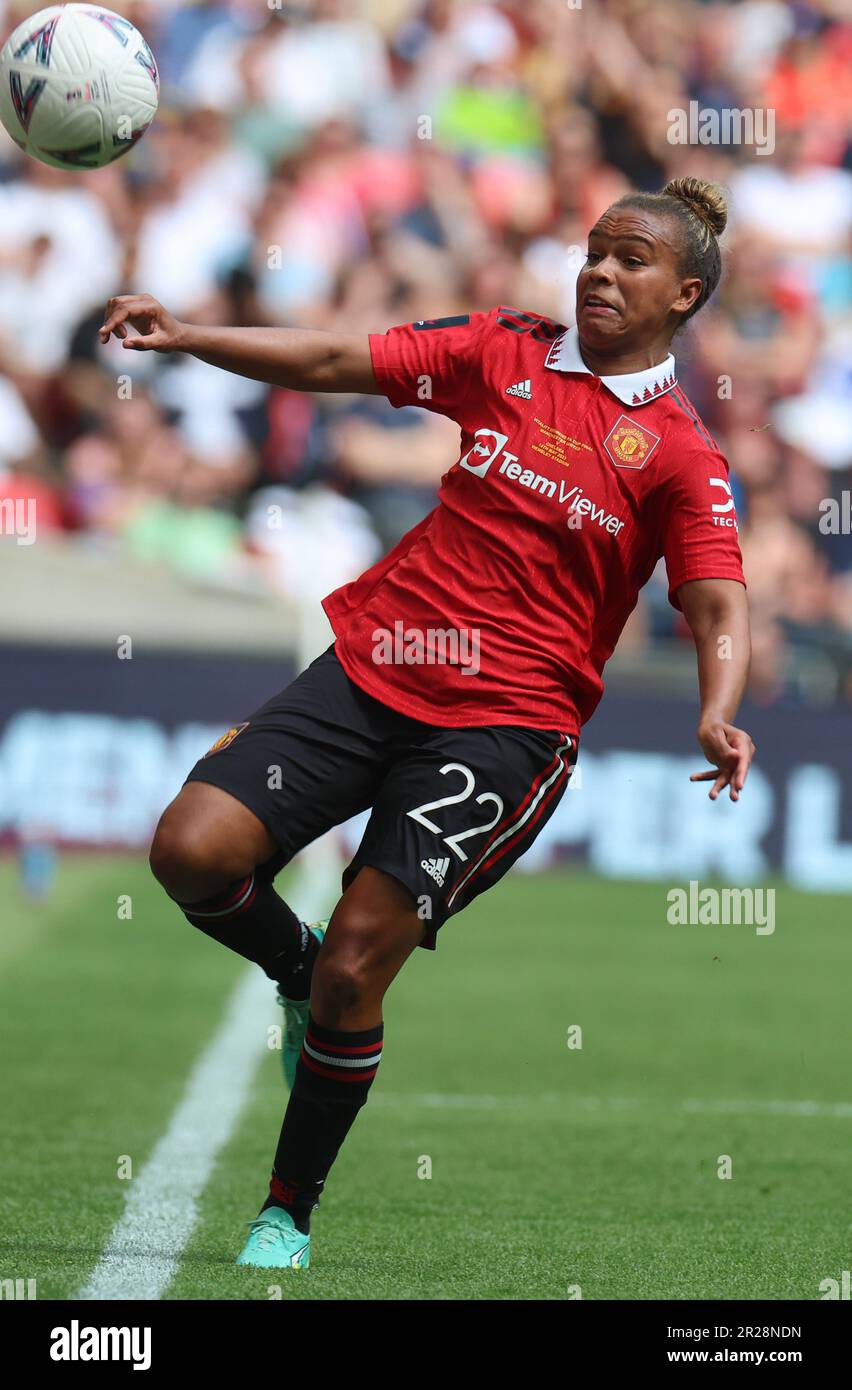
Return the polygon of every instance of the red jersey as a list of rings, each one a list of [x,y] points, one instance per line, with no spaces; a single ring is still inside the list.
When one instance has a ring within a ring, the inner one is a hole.
[[[683,582],[707,577],[744,581],[727,463],[676,382],[674,358],[636,374],[596,377],[581,360],[577,330],[504,306],[496,310],[395,327],[369,338],[376,381],[393,406],[418,405],[451,417],[461,428],[461,454],[442,478],[438,506],[373,567],[323,600],[341,662],[351,679],[379,701],[420,721],[450,727],[515,724],[577,734],[601,698],[603,668],[658,559],[664,556],[672,605]]]

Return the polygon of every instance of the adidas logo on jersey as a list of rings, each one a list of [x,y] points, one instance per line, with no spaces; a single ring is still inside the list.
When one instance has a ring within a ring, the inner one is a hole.
[[[450,864],[450,860],[447,856],[446,858],[430,859],[424,859],[421,863],[421,867],[437,882],[439,886],[444,887],[445,879]]]
[[[531,382],[530,378],[516,383],[508,388],[505,393],[506,394],[526,399],[532,399]]]

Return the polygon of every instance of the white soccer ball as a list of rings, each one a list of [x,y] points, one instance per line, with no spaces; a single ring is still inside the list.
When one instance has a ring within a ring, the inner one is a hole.
[[[94,5],[75,3],[47,7],[18,25],[0,52],[0,118],[15,143],[30,155],[53,167],[78,170],[101,167],[120,157],[134,145],[152,122],[158,105],[159,83],[156,63],[150,47],[134,25],[113,11]]]

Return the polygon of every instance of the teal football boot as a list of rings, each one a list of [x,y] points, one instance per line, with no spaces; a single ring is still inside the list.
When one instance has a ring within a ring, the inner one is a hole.
[[[256,1219],[249,1223],[249,1235],[245,1246],[235,1261],[236,1265],[270,1268],[308,1269],[310,1261],[310,1235],[298,1231],[290,1214],[282,1208],[274,1207],[265,1208]]]
[[[282,1065],[287,1086],[292,1091],[295,1078],[297,1063],[302,1047],[306,1030],[310,1003],[309,997],[303,1000],[292,1000],[279,993],[277,998],[284,1011],[284,1027],[282,1051]],[[321,946],[328,926],[328,919],[308,927]]]

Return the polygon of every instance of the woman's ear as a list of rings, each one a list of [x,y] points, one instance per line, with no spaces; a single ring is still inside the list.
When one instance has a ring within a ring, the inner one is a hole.
[[[695,304],[701,295],[703,287],[703,282],[699,277],[682,280],[680,293],[671,306],[672,310],[685,315]]]

